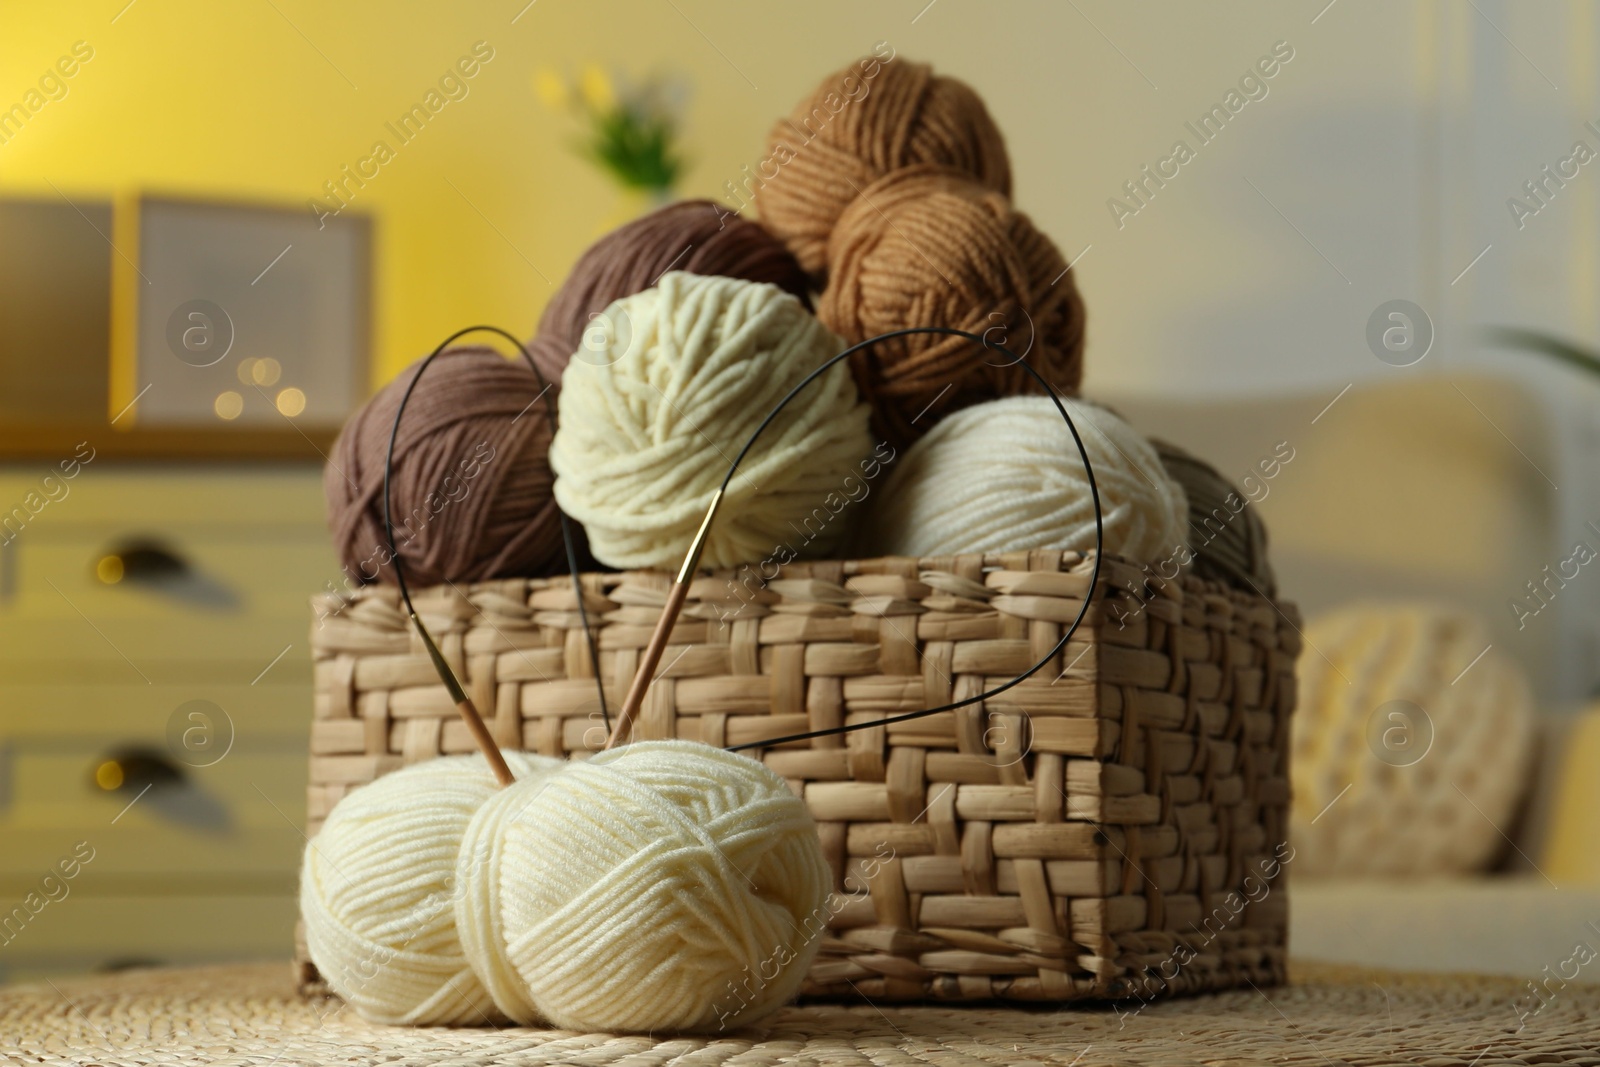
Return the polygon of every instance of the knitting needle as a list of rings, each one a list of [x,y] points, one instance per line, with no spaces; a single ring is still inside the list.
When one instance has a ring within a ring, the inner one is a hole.
[[[713,520],[724,494],[720,487],[714,494],[704,518],[692,542],[639,664],[616,722],[604,748],[609,749],[626,742],[631,734],[632,722],[638,713],[683,606],[700,559]]]
[[[475,706],[417,614],[412,610],[410,617],[426,648],[435,668],[467,726],[502,787],[511,785],[515,779],[498,745],[492,736]]]

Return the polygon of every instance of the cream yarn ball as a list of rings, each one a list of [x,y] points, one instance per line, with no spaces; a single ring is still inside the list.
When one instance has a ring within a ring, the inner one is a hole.
[[[1487,626],[1470,613],[1429,605],[1375,604],[1350,606],[1315,618],[1305,628],[1306,645],[1298,660],[1299,702],[1293,721],[1291,836],[1297,851],[1296,867],[1308,874],[1404,876],[1468,874],[1481,871],[1497,853],[1528,784],[1535,738],[1535,709],[1530,687],[1518,665],[1492,648]]]
[[[795,994],[823,935],[833,881],[811,815],[782,778],[754,759],[690,741],[645,741],[609,750],[540,780],[515,783],[489,800],[472,820],[461,851],[457,916],[461,938],[501,1011],[513,1020],[587,1031],[717,1031],[753,1021],[782,1005]]]
[[[863,527],[868,551],[874,554],[916,557],[1033,549],[1093,550],[1095,543],[1095,514],[1082,459],[1066,425],[1049,397],[1011,397],[979,404],[946,416],[899,461],[882,489],[871,498]],[[1105,552],[1144,564],[1171,556],[1187,544],[1187,505],[1183,489],[1167,473],[1152,445],[1114,413],[1077,398],[1061,400],[1078,431],[1094,471],[1102,508]]]
[[[613,567],[674,569],[679,565],[728,466],[764,417],[796,384],[845,346],[792,296],[774,285],[669,271],[656,287],[615,302],[591,324],[584,347],[564,371],[559,405],[560,427],[549,450],[558,504],[584,526],[594,557]],[[843,520],[806,525],[830,494],[836,494],[870,450],[867,406],[861,402],[848,367],[837,364],[782,411],[756,444],[734,478],[705,547],[702,563],[715,569],[760,561],[803,529],[814,535],[804,554],[825,555],[842,534]]]
[[[502,1018],[469,964],[456,933],[454,886],[460,841],[472,816],[499,788],[482,755],[441,757],[401,769],[353,791],[338,802],[304,853],[299,900],[310,957],[331,988],[367,1020],[392,1024],[433,1025],[479,1025]],[[533,783],[565,765],[558,759],[506,751],[506,760],[522,784]]]

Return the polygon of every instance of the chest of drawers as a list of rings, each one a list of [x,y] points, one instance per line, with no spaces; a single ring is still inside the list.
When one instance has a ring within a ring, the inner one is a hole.
[[[0,528],[0,981],[85,971],[144,961],[181,962],[284,956],[292,944],[311,705],[307,598],[340,575],[324,526],[320,470],[312,465],[117,464],[100,460],[44,495],[41,466],[0,467],[0,522],[19,505],[28,518]],[[61,877],[61,860],[91,853],[69,880]],[[166,565],[152,578],[139,563],[154,552]]]

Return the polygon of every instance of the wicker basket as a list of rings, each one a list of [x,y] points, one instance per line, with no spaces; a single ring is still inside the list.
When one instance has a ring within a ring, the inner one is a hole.
[[[877,999],[1060,1001],[1280,982],[1285,975],[1288,755],[1298,633],[1294,608],[1186,575],[1172,582],[1106,557],[1085,624],[1057,661],[1003,696],[955,712],[753,752],[806,799],[837,877],[833,917],[804,993]],[[790,564],[771,582],[725,575],[697,579],[636,727],[635,738],[679,736],[727,746],[916,710],[990,689],[1023,671],[1052,647],[1088,592],[1091,561],[1079,554],[1041,551],[982,556]],[[475,747],[387,586],[318,598],[308,833],[349,790],[408,763]],[[581,757],[604,741],[588,649],[569,579],[501,581],[429,590],[415,604],[504,746]],[[667,574],[619,573],[584,577],[610,708],[617,709],[668,592]],[[318,981],[301,945],[302,985]]]

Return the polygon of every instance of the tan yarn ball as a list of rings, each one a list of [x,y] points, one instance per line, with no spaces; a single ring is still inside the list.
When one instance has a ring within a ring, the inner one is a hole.
[[[977,93],[958,79],[934,74],[930,66],[903,59],[869,57],[829,75],[783,119],[776,123],[769,137],[768,168],[776,172],[761,182],[755,196],[763,223],[787,243],[803,267],[819,278],[827,267],[827,242],[841,215],[862,190],[893,171],[922,164],[945,165],[1008,197],[1011,190],[1011,171],[1003,137]]]
[[[560,425],[550,451],[557,500],[568,514],[584,523],[594,557],[615,568],[677,569],[734,457],[786,394],[843,347],[792,295],[771,285],[673,271],[656,287],[614,303],[595,327],[600,337],[589,358],[572,361],[565,372],[559,407]],[[715,568],[760,562],[784,546],[804,542],[806,554],[825,555],[843,535],[847,520],[832,517],[823,502],[838,493],[871,449],[867,407],[861,403],[848,369],[839,363],[782,410],[754,445],[731,483],[704,549],[701,565]]]
[[[1505,845],[1504,837],[1527,786],[1536,728],[1532,692],[1519,666],[1493,648],[1486,626],[1474,615],[1435,605],[1390,604],[1353,605],[1318,617],[1305,627],[1306,645],[1298,661],[1299,701],[1293,728],[1291,835],[1297,850],[1296,868],[1309,874],[1405,876],[1467,874],[1482,871]]]
[[[949,327],[984,336],[1026,362],[1060,393],[1075,394],[1081,381],[1086,312],[1067,262],[1055,244],[1001,194],[950,168],[923,166],[896,171],[867,187],[842,213],[828,244],[829,284],[818,302],[818,318],[851,344],[893,330],[925,326]],[[892,442],[909,442],[931,427],[942,413],[994,398],[1042,391],[1033,376],[1006,356],[980,351],[965,338],[912,335],[881,343],[851,359],[862,394],[874,405],[876,428]]]
[[[1092,550],[1095,546],[1095,512],[1082,458],[1064,420],[1049,397],[1015,397],[973,406],[946,418],[899,460],[884,486],[868,498],[869,510],[862,526],[868,554],[916,557],[1035,549]],[[1152,446],[1115,413],[1070,397],[1063,401],[1089,456],[1101,502],[1104,552],[1141,563],[1181,557],[1187,541],[1187,505],[1182,487],[1168,476]]]

